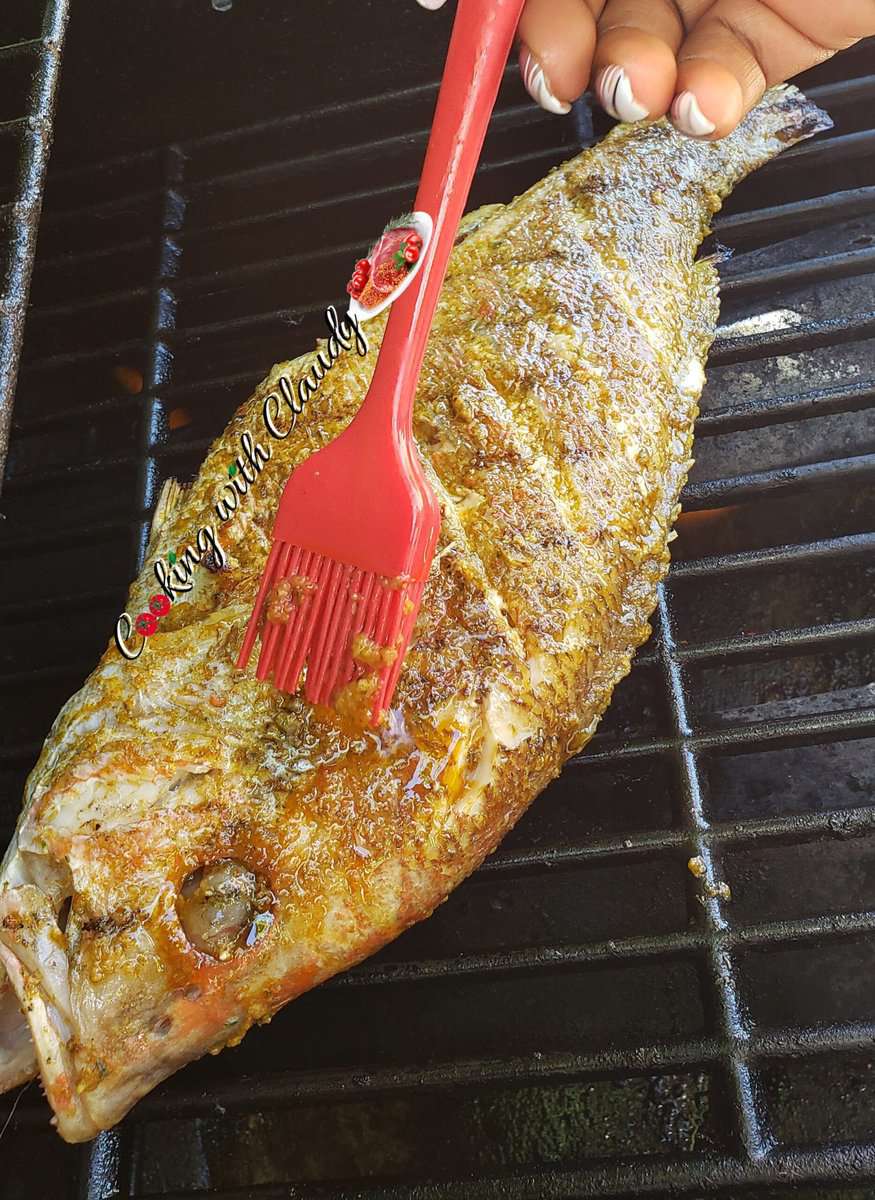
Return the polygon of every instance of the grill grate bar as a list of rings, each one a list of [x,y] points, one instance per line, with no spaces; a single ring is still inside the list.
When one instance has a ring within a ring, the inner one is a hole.
[[[4,537],[0,551],[5,556],[27,550],[43,550],[65,545],[86,545],[116,533],[129,530],[131,526],[149,515],[149,510],[143,510],[127,518],[97,522],[91,525],[79,524],[54,529],[46,533],[36,533],[31,536],[24,534],[11,537]]]
[[[142,350],[147,344],[147,339],[137,337],[125,339],[102,346],[47,355],[22,363],[22,372],[38,374],[55,370],[59,367],[71,366],[121,354],[133,350]]]
[[[711,409],[700,415],[696,427],[697,437],[704,437],[756,429],[798,420],[863,410],[875,404],[875,380],[865,380],[860,382],[820,388],[790,396],[782,396]]]
[[[858,411],[871,407],[875,402],[875,379],[815,389],[811,391],[711,409],[699,415],[695,432],[700,438],[753,429],[797,420]],[[73,427],[83,420],[98,419],[106,412],[115,413],[139,404],[140,396],[106,397],[56,412],[40,413],[12,422],[16,433],[29,434],[46,429]],[[244,371],[165,387],[162,391],[166,399],[238,384],[252,385],[258,382],[260,372]]]
[[[599,1050],[583,1054],[546,1054],[486,1060],[463,1060],[424,1066],[370,1070],[351,1079],[348,1072],[340,1070],[275,1072],[265,1076],[239,1078],[212,1084],[208,1093],[174,1086],[145,1096],[132,1112],[129,1121],[138,1124],[154,1120],[216,1116],[217,1109],[232,1112],[250,1109],[290,1108],[320,1100],[358,1097],[409,1091],[452,1091],[484,1084],[488,1086],[576,1080],[608,1076],[628,1077],[720,1063],[721,1047],[714,1037],[666,1043],[656,1043],[636,1048],[634,1064],[630,1064],[628,1050]],[[754,1031],[744,1050],[752,1060],[771,1058],[805,1058],[823,1054],[870,1048],[875,1034],[875,1024],[868,1022],[848,1023],[835,1026]],[[45,1122],[45,1110],[33,1104],[19,1107],[16,1118],[26,1124]]]
[[[251,167],[215,173],[204,179],[192,178],[189,182],[189,196],[193,201],[201,191],[212,191],[221,186],[245,184],[299,170],[315,163],[320,170],[337,162],[359,157],[364,153],[376,155],[389,151],[424,145],[429,133],[429,127],[420,125],[414,129],[370,140],[365,147],[360,143],[328,148],[321,146],[314,150]],[[532,125],[541,125],[548,129],[552,124],[542,111],[528,103],[496,107],[491,119],[490,130],[495,131],[507,126],[517,129]],[[346,194],[340,193],[337,198],[344,199]]]
[[[829,280],[851,278],[870,273],[875,269],[875,248],[868,247],[857,250],[821,256],[798,262],[747,272],[741,275],[727,277],[721,281],[721,293],[736,300],[741,298],[748,299],[780,289]]]
[[[32,119],[27,116],[21,116],[0,121],[0,138],[6,137],[13,138],[17,137],[32,125]],[[37,124],[41,123],[37,120]]]
[[[13,421],[13,431],[18,434],[32,434],[39,431],[74,427],[83,421],[100,419],[105,413],[116,413],[128,408],[136,408],[140,406],[141,395],[126,395],[115,397],[109,397],[54,412],[38,413],[23,419]]]
[[[835,222],[871,212],[875,209],[875,187],[863,187],[771,207],[717,218],[713,225],[718,236],[731,236],[736,242],[751,234],[762,235],[767,232],[771,238],[784,237],[825,222]],[[184,245],[204,237],[292,218],[297,214],[335,203],[337,198],[273,209],[207,224],[187,226],[178,239]],[[157,188],[74,208],[46,212],[42,218],[45,228],[67,222],[75,225],[84,218],[121,209],[138,209],[147,206],[161,196],[161,188]],[[145,237],[126,242],[88,248],[40,258],[40,270],[71,266],[140,250],[149,245],[151,240]],[[414,179],[386,185],[376,190],[387,193],[416,185]],[[349,193],[346,199],[357,199],[378,194],[373,190]],[[301,256],[295,255],[283,261],[297,262]],[[43,307],[36,307],[41,314],[48,310]],[[503,160],[502,166],[512,165],[508,160]]]
[[[301,124],[317,121],[324,117],[346,114],[351,110],[374,109],[379,111],[390,105],[398,103],[406,105],[419,97],[437,96],[439,82],[435,80],[424,83],[371,95],[357,96],[350,100],[335,102],[301,112],[287,114],[250,125],[200,136],[195,140],[181,143],[182,150],[186,152],[214,146],[224,146],[236,140],[257,134],[289,129]],[[503,80],[516,80],[516,65],[510,61],[504,71]]]
[[[695,919],[703,918],[707,937],[706,951],[712,995],[714,1017],[724,1052],[724,1064],[734,1102],[732,1107],[739,1137],[747,1159],[758,1162],[766,1154],[767,1145],[758,1117],[752,1076],[746,1058],[735,1049],[736,1041],[747,1040],[749,1031],[742,1015],[739,992],[730,955],[720,941],[727,928],[720,900],[714,892],[719,875],[711,846],[704,835],[708,828],[696,750],[691,744],[692,731],[687,712],[687,702],[681,664],[677,656],[670,611],[664,586],[659,587],[657,638],[678,746],[675,751],[685,809],[684,817],[692,851],[705,865],[706,894],[702,899],[702,912],[695,911]]]
[[[31,93],[31,106],[28,115],[15,121],[0,123],[0,134],[24,132],[23,147],[19,161],[12,210],[14,217],[9,240],[9,254],[0,288],[0,463],[5,462],[11,419],[13,397],[17,378],[24,322],[34,258],[45,176],[49,154],[55,98],[60,68],[60,57],[68,12],[67,0],[47,0],[44,12],[40,48]]]
[[[776,330],[754,335],[728,337],[719,333],[709,355],[709,362],[713,367],[754,361],[865,340],[875,336],[875,311],[868,311],[848,318],[843,317],[804,323],[787,330]]]
[[[60,609],[67,611],[74,611],[78,609],[89,609],[114,599],[118,594],[117,587],[38,599],[20,600],[0,605],[0,621],[27,620],[48,616]]]
[[[346,1070],[282,1071],[212,1083],[208,1092],[172,1085],[143,1097],[127,1119],[132,1125],[171,1118],[214,1117],[219,1110],[289,1108],[319,1100],[367,1096],[414,1090],[443,1092],[473,1087],[575,1080],[607,1076],[628,1077],[720,1063],[722,1048],[717,1038],[709,1037],[637,1046],[632,1064],[627,1050],[595,1050],[584,1054],[558,1053],[471,1060],[371,1070],[351,1078]],[[754,1030],[743,1046],[748,1059],[803,1058],[870,1048],[875,1035],[875,1022],[848,1022],[805,1028]],[[26,1126],[46,1124],[45,1106],[31,1102],[18,1107],[15,1120]]]
[[[795,491],[819,485],[858,484],[867,483],[875,474],[875,454],[865,454],[857,456],[789,467],[782,467],[749,474],[688,484],[683,493],[682,499],[684,510],[693,510],[717,507],[727,503],[737,503],[755,499],[766,493]]]
[[[840,80],[806,89],[806,94],[812,101],[825,108],[835,107],[840,104],[849,102],[855,104],[875,97],[875,73]]]
[[[745,571],[788,566],[811,565],[848,557],[867,556],[875,552],[875,532],[867,532],[808,543],[789,544],[761,549],[680,561],[671,566],[670,579],[703,577]]]
[[[185,160],[178,146],[166,147],[162,167],[164,179],[162,213],[156,251],[156,266],[151,305],[149,334],[138,436],[140,453],[136,489],[140,518],[136,521],[132,553],[134,574],[138,573],[144,562],[151,524],[151,512],[157,499],[157,467],[153,452],[157,441],[160,416],[160,391],[170,374],[172,359],[167,337],[175,325],[176,301],[170,285],[179,266],[180,254],[175,236],[184,218],[185,204],[181,190]],[[87,1200],[102,1200],[122,1194],[121,1180],[127,1172],[129,1146],[119,1130],[102,1131],[81,1153],[80,1186]]]
[[[104,412],[116,412],[126,407],[138,406],[141,396],[131,396],[107,397],[68,409],[30,416],[13,422],[13,429],[23,434],[28,434],[44,428],[62,428],[68,425],[73,426],[84,419],[99,418]],[[252,370],[205,378],[181,384],[167,383],[162,390],[164,398],[174,398],[198,392],[211,392],[218,388],[242,384],[254,387],[262,377],[261,372]]]
[[[754,296],[773,289],[832,279],[852,278],[875,271],[875,248],[865,248],[727,277],[721,283],[722,294],[736,298]],[[303,264],[327,258],[350,257],[361,249],[361,239],[305,250],[281,258],[273,257],[187,277],[176,284],[177,293],[182,296],[207,286],[211,288],[253,280]],[[87,296],[75,301],[41,306],[34,311],[44,320],[58,320],[88,310],[110,306],[149,295],[150,286],[143,285]],[[199,335],[204,331],[222,330],[224,323],[219,322],[190,330],[179,330],[177,336],[186,341],[191,334]],[[278,309],[241,318],[247,322],[276,319]],[[309,313],[324,308],[323,304],[302,310]],[[395,191],[405,184],[388,187],[386,191]]]
[[[807,228],[816,222],[835,221],[872,211],[874,188],[860,188],[746,213],[718,218],[714,225],[715,232],[721,235],[728,233],[740,237],[749,232],[762,232],[764,228],[783,234],[785,228]],[[202,225],[194,224],[186,230],[186,240],[259,225],[264,223],[290,218],[301,212],[309,212],[335,202],[356,200],[415,186],[416,180],[412,178],[371,189],[346,193],[327,201],[312,201]],[[510,166],[527,160],[523,157],[482,163],[480,170]],[[561,155],[573,149],[562,143],[555,152]]]
[[[851,159],[859,161],[875,151],[875,130],[869,129],[863,131],[855,132],[802,143],[796,145],[765,165],[760,171],[773,174],[801,167],[819,169]]]
[[[775,630],[762,634],[749,634],[701,643],[687,644],[678,647],[677,655],[680,662],[685,663],[734,658],[755,660],[782,654],[794,654],[831,645],[847,643],[875,637],[875,618],[860,618],[850,621],[840,621],[802,628]],[[638,652],[635,657],[636,667],[651,667],[659,662],[658,650],[650,648]]]
[[[334,977],[322,985],[327,990],[380,987],[393,985],[521,973],[527,974],[608,963],[619,966],[642,959],[657,960],[714,950],[720,959],[721,972],[725,972],[728,951],[736,947],[766,946],[774,947],[809,941],[825,937],[855,936],[875,933],[875,911],[774,922],[712,933],[689,930],[657,935],[642,935],[576,945],[540,946],[533,948],[457,955],[452,958],[366,964]],[[742,1039],[737,1014],[726,1028],[734,1039]],[[704,838],[694,849],[713,848],[714,839]]]
[[[680,663],[703,662],[719,658],[756,657],[781,653],[791,654],[806,650],[821,648],[828,645],[875,637],[875,618],[860,618],[855,620],[841,621],[803,628],[788,629],[716,640],[705,643],[677,647],[677,656]]]
[[[51,41],[45,37],[38,37],[0,46],[0,62],[26,56],[30,54],[34,54],[41,50],[52,50]]]
[[[48,228],[65,223],[76,225],[86,218],[110,214],[117,211],[136,211],[149,208],[152,203],[162,197],[163,187],[157,186],[67,208],[47,210],[43,218],[43,227]],[[120,251],[138,248],[151,243],[151,239],[143,238],[105,247],[95,247],[69,255],[65,253],[41,258],[40,266],[56,266],[91,258],[98,258]],[[60,175],[53,172],[53,182],[57,184]]]
[[[59,320],[90,309],[110,307],[128,300],[141,299],[154,293],[152,283],[133,287],[91,295],[79,301],[61,303],[54,305],[44,305],[34,309],[41,319],[52,320]],[[145,244],[150,244],[151,239],[144,239]]]
[[[184,157],[190,158],[199,151],[214,146],[226,146],[235,141],[243,141],[261,134],[311,123],[323,117],[345,114],[354,109],[369,109],[381,110],[395,103],[406,105],[419,96],[436,95],[439,86],[437,80],[371,95],[359,95],[348,101],[334,102],[319,107],[298,111],[240,127],[222,130],[212,134],[202,134],[176,144]],[[108,157],[100,161],[100,168],[110,171],[119,168],[141,168],[155,159],[159,152],[154,149],[145,149]],[[90,162],[60,167],[53,172],[53,182],[68,183],[93,175],[95,163]],[[516,68],[510,63],[504,73],[505,80],[514,78]],[[128,171],[128,175],[135,178],[135,171]]]
[[[838,318],[796,326],[792,329],[740,337],[718,337],[708,358],[712,366],[751,361],[817,348],[857,341],[875,336],[875,310],[849,318]],[[36,374],[140,349],[146,344],[142,338],[128,338],[99,347],[51,354],[22,364],[22,370]],[[288,319],[288,313],[275,311],[236,321],[210,324],[189,329],[179,341],[194,340],[211,332],[221,333],[270,319]],[[310,313],[318,312],[336,298],[295,310],[295,321]],[[518,164],[520,159],[508,160]]]
[[[875,250],[868,248],[841,255],[834,255],[742,276],[723,280],[720,287],[723,292],[745,293],[749,280],[751,292],[756,293],[765,287],[807,282],[822,278],[843,278],[870,272],[875,266]],[[229,321],[214,322],[178,330],[174,340],[178,346],[211,334],[223,333],[228,329],[247,329],[257,325],[288,319],[289,309],[275,309],[239,317]],[[293,310],[298,319],[322,311],[331,300],[323,297],[320,301]],[[274,265],[272,260],[258,266],[258,270],[270,270]],[[214,280],[223,278],[219,274],[211,276]],[[521,162],[522,158],[514,158],[513,164]],[[542,157],[538,151],[534,157]],[[795,327],[793,333],[803,327]],[[555,152],[550,155],[555,159]]]
[[[668,829],[642,832],[617,838],[595,840],[579,845],[531,851],[497,851],[479,868],[482,873],[519,873],[574,866],[581,863],[654,856],[689,847],[689,836],[680,829]],[[841,838],[866,834],[875,830],[875,816],[871,808],[856,808],[801,814],[780,818],[758,819],[712,824],[700,834],[709,847],[775,843],[803,843],[828,837]],[[582,759],[579,765],[585,765],[590,760]]]
[[[402,192],[413,192],[418,184],[418,176],[408,176],[392,182],[346,192],[337,191],[329,198],[309,201],[285,208],[269,215],[287,217],[297,214],[316,212],[324,208],[332,208],[340,204],[353,204]],[[543,161],[553,165],[567,154],[569,147],[566,141],[508,157],[483,161],[477,169],[481,178],[492,172]],[[192,225],[188,233],[206,233],[210,234],[261,223],[261,215],[220,224]],[[222,177],[224,183],[233,177]],[[277,169],[272,167],[269,172],[274,173]],[[262,171],[260,167],[252,171]],[[252,172],[244,172],[240,175],[245,175]]]
[[[93,659],[89,659],[51,665],[39,668],[25,669],[0,673],[0,686],[15,686],[32,681],[36,683],[45,682],[64,677],[78,674],[83,678],[93,667]]]
[[[157,441],[161,415],[161,408],[158,394],[169,373],[172,356],[167,340],[175,325],[175,297],[169,286],[179,266],[180,257],[174,235],[182,223],[184,208],[179,189],[182,181],[184,159],[176,146],[166,148],[163,166],[164,180],[164,198],[157,250],[157,259],[151,306],[149,340],[144,373],[144,386],[140,398],[142,406],[138,431],[139,456],[137,463],[136,495],[140,513],[144,514],[151,510],[157,500],[157,465],[152,451]],[[144,515],[137,520],[133,554],[134,572],[138,573],[144,561],[152,518]]]
[[[832,223],[871,213],[875,208],[875,187],[861,187],[737,214],[721,216],[714,221],[714,231],[720,237],[729,236],[736,242],[752,235],[762,240],[775,240],[793,235],[821,223]]]
[[[852,1181],[861,1179],[861,1164],[875,1159],[875,1141],[832,1145],[826,1150],[793,1149],[770,1153],[755,1161],[713,1154],[666,1162],[645,1158],[623,1164],[506,1174],[500,1177],[406,1184],[353,1181],[356,1200],[579,1200],[596,1195],[608,1197],[653,1196],[661,1200],[668,1196],[690,1194],[700,1199],[704,1181],[719,1180],[721,1187],[781,1186],[790,1181],[796,1186],[806,1183]],[[290,1200],[288,1185],[263,1184],[254,1188],[163,1193],[167,1200]],[[322,1184],[295,1184],[294,1200],[324,1200],[325,1190]]]
[[[686,740],[696,752],[747,748],[769,749],[782,748],[794,744],[865,737],[875,729],[875,707],[849,711],[839,711],[773,721],[724,726],[718,729],[692,734]],[[676,744],[672,738],[637,739],[626,742],[595,736],[590,745],[598,748],[577,759],[571,760],[571,765],[593,761],[613,761],[618,758],[642,756],[672,750]]]

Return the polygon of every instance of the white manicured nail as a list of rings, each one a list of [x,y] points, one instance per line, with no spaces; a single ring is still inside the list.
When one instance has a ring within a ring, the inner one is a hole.
[[[442,7],[446,0],[416,0],[423,8],[434,11]]]
[[[684,91],[675,98],[671,108],[671,120],[678,130],[685,134],[695,137],[706,136],[714,132],[716,126],[704,116],[694,94],[689,91]]]
[[[556,114],[565,114],[570,111],[571,105],[558,99],[551,91],[548,84],[542,67],[531,53],[527,47],[523,47],[520,56],[520,67],[524,84],[532,99],[547,111]]]
[[[638,101],[634,95],[628,75],[624,69],[615,65],[610,65],[600,72],[595,85],[596,95],[601,106],[610,115],[623,122],[635,122],[646,118],[650,111]]]

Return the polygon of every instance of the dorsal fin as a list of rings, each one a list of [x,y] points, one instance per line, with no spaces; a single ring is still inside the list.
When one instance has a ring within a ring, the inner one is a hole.
[[[147,551],[147,557],[151,556],[157,543],[166,527],[170,524],[185,495],[186,488],[174,478],[169,478],[163,485],[160,492],[152,520]]]

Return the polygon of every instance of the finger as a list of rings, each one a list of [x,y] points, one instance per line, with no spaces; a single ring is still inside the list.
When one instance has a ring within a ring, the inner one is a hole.
[[[846,49],[860,39],[875,34],[875,4],[870,0],[830,0],[828,5],[819,0],[765,0],[766,4],[789,24],[823,48],[836,51]]]
[[[668,109],[675,91],[676,75],[676,53],[683,39],[683,27],[673,0],[609,0],[598,23],[598,42],[594,57],[594,89],[599,103],[611,115],[623,121],[634,121],[663,116]]]
[[[568,112],[571,102],[583,92],[589,80],[596,37],[596,18],[602,7],[600,0],[528,0],[520,20],[519,31],[522,43],[520,51],[520,67],[525,85],[533,99],[548,111],[556,113]]]
[[[813,40],[766,3],[756,0],[717,0],[691,31],[678,53],[677,93],[671,109],[671,120],[680,131],[691,136],[716,139],[729,133],[762,96],[767,86],[780,82],[830,57],[834,50]],[[805,0],[796,0],[794,9],[798,14]]]

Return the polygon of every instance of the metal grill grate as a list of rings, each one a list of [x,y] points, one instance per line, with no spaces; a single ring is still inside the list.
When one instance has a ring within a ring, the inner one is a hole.
[[[75,1152],[45,1131],[45,1107],[26,1094],[10,1127],[15,1170],[0,1184],[0,1195],[62,1194],[76,1172],[80,1197],[445,1197],[771,1195],[778,1184],[829,1182],[817,1196],[852,1197],[841,1181],[875,1182],[875,1114],[866,1100],[875,1028],[875,1004],[867,993],[875,944],[875,702],[871,602],[875,540],[875,307],[875,139],[870,46],[819,69],[809,92],[837,118],[834,134],[791,151],[738,190],[716,232],[740,252],[724,268],[724,316],[699,425],[699,463],[684,504],[675,565],[660,598],[657,627],[596,737],[484,867],[433,918],[368,963],[299,1001],[235,1052],[189,1068],[143,1101],[122,1128]],[[12,826],[24,775],[56,710],[97,658],[144,543],[150,512],[164,477],[192,473],[208,443],[271,362],[308,348],[319,328],[327,280],[342,282],[351,258],[412,190],[435,89],[425,86],[51,175],[8,470],[2,558],[23,567],[31,591],[4,599],[2,613],[18,634],[4,649],[0,687],[19,698],[1,753],[4,819]],[[586,109],[558,123],[524,101],[511,71],[492,128],[473,203],[510,197],[571,153],[589,131]],[[703,860],[702,880],[686,871],[691,855]],[[384,183],[366,178],[376,156]]]
[[[4,183],[0,188],[0,463],[5,457],[29,286],[36,245],[36,238],[51,137],[53,112],[67,12],[67,0],[50,0],[43,4],[22,3],[14,5],[16,12],[0,15],[0,162]]]

